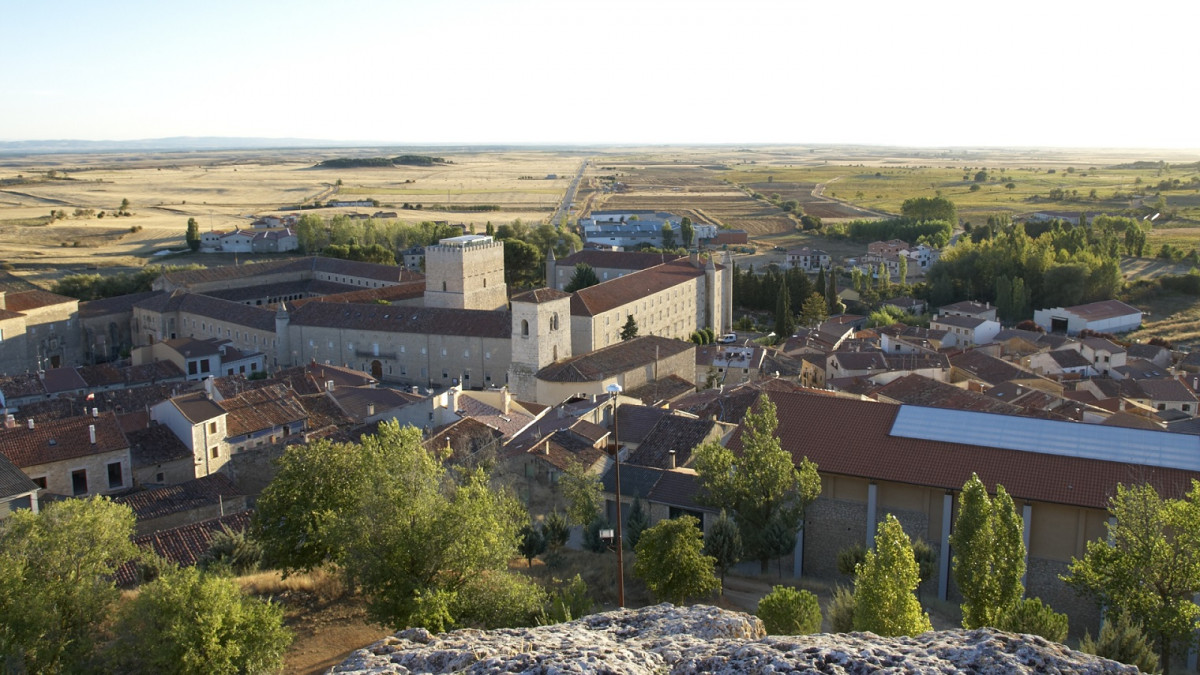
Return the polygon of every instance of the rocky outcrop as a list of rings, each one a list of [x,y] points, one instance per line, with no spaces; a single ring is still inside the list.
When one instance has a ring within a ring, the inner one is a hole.
[[[654,674],[807,672],[814,673],[921,672],[940,673],[1137,673],[1138,669],[1077,652],[1035,636],[1009,634],[991,630],[930,632],[916,637],[882,638],[869,633],[767,636],[758,618],[709,606],[676,607],[666,604],[634,610],[621,610],[588,616],[568,623],[533,628],[484,631],[467,629],[433,636],[423,629],[407,629],[355,653],[330,673],[571,673]]]

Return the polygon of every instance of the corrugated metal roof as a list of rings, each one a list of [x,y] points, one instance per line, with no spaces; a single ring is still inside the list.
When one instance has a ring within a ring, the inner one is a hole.
[[[1195,471],[1200,471],[1200,437],[1139,429],[1119,428],[965,411],[901,405],[890,432],[891,436],[1004,449]]]

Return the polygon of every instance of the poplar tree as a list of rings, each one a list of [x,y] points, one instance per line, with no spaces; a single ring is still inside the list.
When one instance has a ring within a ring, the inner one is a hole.
[[[872,632],[882,636],[916,635],[933,629],[928,614],[924,612],[914,592],[919,582],[919,572],[909,537],[893,514],[888,514],[879,526],[875,541],[876,550],[867,552],[864,562],[859,565],[855,581],[853,630]]]
[[[695,467],[702,490],[699,497],[703,503],[732,511],[741,533],[747,556],[760,562],[762,572],[766,572],[768,562],[774,555],[768,532],[772,520],[780,519],[774,527],[782,526],[794,531],[799,528],[807,508],[821,492],[821,482],[816,465],[805,457],[797,467],[791,454],[783,449],[775,432],[778,424],[775,404],[763,393],[743,421],[742,452],[739,456],[718,443],[706,443],[695,450]]]
[[[959,511],[950,540],[955,580],[964,599],[962,606],[964,628],[1001,627],[1006,613],[1018,604],[1023,593],[1022,578],[1025,572],[1025,551],[1022,520],[1015,512],[1015,506],[1003,487],[998,485],[995,500],[989,499],[985,486],[975,473],[964,485],[959,500]]]
[[[781,339],[785,339],[793,334],[796,327],[795,318],[791,310],[791,301],[790,292],[786,284],[781,284],[777,299],[776,312],[774,331]]]

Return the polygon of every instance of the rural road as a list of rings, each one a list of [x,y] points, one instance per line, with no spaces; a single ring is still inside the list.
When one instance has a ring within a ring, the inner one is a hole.
[[[816,184],[811,192],[811,196],[817,200],[828,203],[836,203],[859,212],[865,217],[889,218],[896,217],[892,214],[863,208],[846,201],[834,198],[824,197],[824,192],[827,185],[841,179],[841,176],[837,176],[824,183],[820,183]]]
[[[590,159],[584,159],[576,175],[572,180],[566,192],[562,201],[550,220],[550,224],[555,224],[569,211],[570,207],[574,200],[577,189],[580,182],[586,169],[590,163]]]

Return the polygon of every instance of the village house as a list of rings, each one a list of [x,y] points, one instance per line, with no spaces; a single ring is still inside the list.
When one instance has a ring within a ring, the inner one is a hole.
[[[809,272],[824,270],[832,266],[832,260],[829,254],[823,250],[806,247],[802,247],[786,251],[785,261],[786,267],[799,269]]]
[[[7,416],[4,429],[0,429],[0,451],[46,493],[62,496],[86,496],[119,492],[133,486],[133,476],[129,444],[113,412],[94,416],[81,416],[38,422],[31,417],[20,424],[11,414]]]

